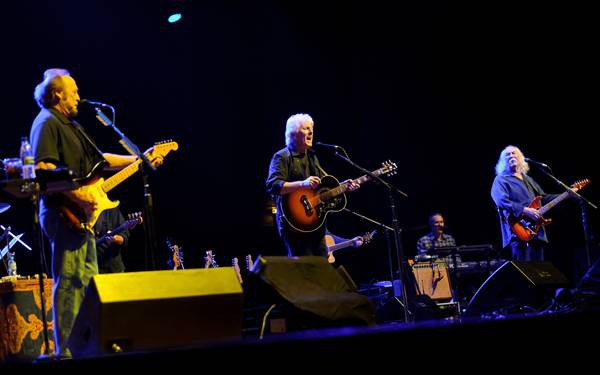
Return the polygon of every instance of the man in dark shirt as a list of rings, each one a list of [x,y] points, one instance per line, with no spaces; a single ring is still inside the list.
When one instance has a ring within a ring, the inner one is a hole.
[[[275,153],[271,160],[266,186],[267,192],[275,197],[277,208],[276,219],[278,231],[289,256],[317,255],[324,256],[328,253],[324,237],[326,232],[325,224],[313,232],[300,232],[292,228],[282,215],[281,204],[282,196],[304,188],[318,189],[322,177],[328,174],[322,168],[316,155],[312,149],[314,123],[312,118],[306,114],[297,114],[292,116],[287,120],[285,133],[286,147]],[[352,191],[358,188],[358,184],[351,182],[347,191]]]
[[[118,273],[126,271],[122,256],[122,251],[127,245],[129,237],[129,230],[125,229],[117,233],[109,233],[125,223],[125,218],[117,206],[115,208],[104,211],[100,216],[94,228],[97,235],[96,249],[99,273]]]
[[[540,220],[542,216],[537,209],[528,207],[536,196],[542,196],[543,203],[549,201],[556,196],[546,194],[536,182],[528,175],[529,167],[525,160],[523,153],[516,146],[507,146],[501,153],[496,168],[496,174],[491,191],[491,196],[497,207],[499,215],[503,243],[503,247],[510,246],[513,260],[520,261],[544,261],[544,245],[549,243],[543,226],[531,241],[521,241],[511,230],[509,218],[519,219],[524,218],[535,222]]]
[[[93,275],[98,273],[97,257],[93,229],[86,225],[75,229],[67,223],[65,212],[52,203],[58,198],[66,199],[74,203],[89,217],[98,206],[91,193],[79,189],[54,195],[43,196],[40,202],[40,223],[52,246],[53,305],[52,303],[56,355],[63,357],[70,357],[71,353],[67,346],[68,340],[87,287]],[[50,69],[45,72],[43,81],[35,87],[34,98],[41,109],[33,123],[30,136],[32,146],[35,155],[36,169],[55,169],[59,167],[67,167],[79,176],[85,176],[99,163],[103,163],[114,169],[123,168],[136,160],[135,156],[102,153],[73,118],[77,116],[80,99],[77,84],[66,69]],[[153,155],[150,149],[146,154],[154,165],[162,164],[162,157]]]

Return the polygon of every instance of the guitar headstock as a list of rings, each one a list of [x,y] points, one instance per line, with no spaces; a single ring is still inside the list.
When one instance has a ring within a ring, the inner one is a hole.
[[[251,254],[247,254],[245,258],[246,262],[246,269],[250,272],[254,271],[253,270],[253,262]]]
[[[170,267],[173,267],[173,270],[182,269],[184,269],[183,260],[183,248],[180,247],[176,244],[174,244],[168,239],[167,238],[166,243],[170,251],[172,252],[172,256],[168,263]]]
[[[592,182],[588,179],[584,179],[582,180],[577,181],[570,187],[575,191],[576,191],[580,190]]]
[[[378,174],[389,176],[391,176],[397,173],[397,167],[396,163],[390,160],[382,162],[382,168],[381,168],[377,170]]]
[[[164,157],[172,151],[174,151],[178,150],[179,146],[178,146],[177,142],[172,141],[170,140],[166,140],[168,141],[163,141],[155,143],[155,144],[151,149],[150,154],[153,158],[159,156]]]
[[[134,213],[129,213],[128,216],[128,220],[126,221],[126,225],[127,229],[131,229],[137,225],[142,224],[143,222],[143,217],[141,212],[136,212]]]
[[[363,244],[367,244],[372,240],[374,236],[377,232],[376,230],[369,232],[362,236]]]
[[[205,268],[216,268],[219,266],[218,265],[215,259],[215,255],[212,250],[207,250],[206,252],[206,256],[204,257],[205,261]]]
[[[239,266],[238,258],[237,257],[233,257],[235,258],[232,258],[232,266],[241,285],[242,283],[243,285],[243,280],[241,274]]]

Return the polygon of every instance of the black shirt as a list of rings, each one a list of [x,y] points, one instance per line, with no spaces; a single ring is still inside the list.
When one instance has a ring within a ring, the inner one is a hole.
[[[104,242],[97,246],[97,251],[98,265],[100,273],[110,273],[125,272],[125,267],[121,251],[127,244],[129,237],[129,230],[125,230],[119,233],[113,233],[121,235],[124,239],[123,245],[111,244]],[[94,227],[97,239],[98,239],[105,235],[108,231],[112,231],[125,222],[125,219],[120,211],[118,207],[107,210],[102,213]]]
[[[84,176],[92,170],[93,166],[102,161],[105,160],[96,146],[87,136],[81,126],[76,122],[70,120],[60,112],[54,109],[42,109],[34,121],[31,129],[30,138],[35,157],[35,162],[50,162],[60,167],[66,167],[72,170],[77,176]]]

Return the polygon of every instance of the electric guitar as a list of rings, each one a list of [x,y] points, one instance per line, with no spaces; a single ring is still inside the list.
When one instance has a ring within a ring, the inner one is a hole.
[[[143,218],[141,212],[132,213],[128,214],[128,220],[127,220],[116,228],[107,232],[106,234],[96,240],[96,246],[100,245],[111,240],[113,236],[122,232],[129,229],[133,229],[137,225],[143,223]]]
[[[528,207],[533,208],[538,210],[542,217],[539,221],[534,221],[526,217],[516,218],[510,215],[507,219],[512,232],[522,241],[529,241],[535,238],[542,227],[551,223],[551,219],[547,219],[542,216],[546,213],[563,200],[569,196],[569,191],[565,191],[557,197],[542,207],[541,204],[542,197],[538,196],[532,201]],[[590,179],[586,179],[575,182],[571,187],[571,189],[576,192],[591,183]]]
[[[84,177],[74,180],[82,186],[74,190],[91,195],[96,203],[96,207],[92,213],[88,216],[78,203],[69,198],[65,195],[60,193],[48,196],[48,203],[57,208],[73,229],[82,232],[86,231],[93,227],[101,213],[108,209],[117,207],[120,201],[112,201],[108,198],[107,193],[129,177],[137,172],[143,160],[139,159],[107,179],[100,177],[100,173],[106,163],[105,161],[100,162],[95,165],[90,173]],[[178,149],[178,144],[175,142],[162,142],[154,145],[151,151],[145,154],[148,158],[160,156],[164,158],[170,151],[174,151]]]
[[[235,256],[232,260],[232,266],[241,285],[242,283],[243,285],[243,281],[238,262],[238,258],[236,257]]]
[[[182,248],[175,244],[172,244],[170,240],[168,238],[166,241],[167,247],[171,250],[172,254],[171,258],[168,262],[169,266],[173,268],[174,271],[180,269],[186,269],[184,268],[183,257],[183,248]]]
[[[328,263],[335,263],[335,258],[333,254],[336,251],[353,245],[359,238],[355,238],[336,244],[335,243],[334,238],[329,235],[325,235],[325,241],[327,246],[328,256]],[[363,245],[364,245],[371,241],[373,237],[376,233],[376,231],[372,231],[364,234],[365,235],[358,237],[363,240]]]
[[[217,268],[219,267],[215,259],[215,255],[214,255],[212,250],[207,250],[206,252],[206,256],[204,257],[205,261],[205,267],[203,268]]]
[[[340,183],[334,176],[324,176],[316,190],[310,188],[303,188],[282,196],[280,208],[284,218],[289,225],[298,232],[314,232],[322,226],[326,218],[326,215],[331,211],[338,212],[344,209],[347,203],[346,197],[344,193],[347,191],[349,183]],[[388,161],[383,163],[383,167],[372,172],[375,176],[386,175],[391,175],[396,172],[397,167],[395,163]],[[360,185],[372,179],[369,175],[364,175],[352,181]]]

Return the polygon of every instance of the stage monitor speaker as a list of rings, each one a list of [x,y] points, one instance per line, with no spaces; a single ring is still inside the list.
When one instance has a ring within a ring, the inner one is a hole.
[[[243,295],[241,286],[232,267],[217,268],[102,274],[94,276],[88,288],[74,326],[68,345],[75,356],[80,356],[186,346],[208,341],[241,336]]]
[[[549,262],[525,262],[509,261],[500,266],[482,285],[473,296],[465,312],[464,316],[475,316],[500,310],[528,307],[535,310],[541,308],[551,300],[557,288],[568,286],[568,281],[564,275]]]
[[[366,296],[356,293],[356,286],[345,270],[337,271],[332,265],[328,263],[326,258],[317,256],[287,257],[276,256],[266,257],[260,256],[255,264],[254,272],[258,274],[262,280],[275,290],[277,294],[296,308],[320,318],[322,322],[328,321],[330,326],[343,325],[371,325],[375,323],[375,312],[370,300]],[[301,318],[308,322],[311,316],[305,316]],[[322,326],[327,326],[324,322]]]

